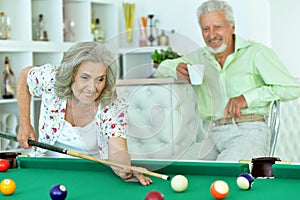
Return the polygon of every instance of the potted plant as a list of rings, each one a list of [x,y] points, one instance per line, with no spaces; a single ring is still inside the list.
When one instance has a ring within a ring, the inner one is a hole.
[[[171,47],[168,47],[166,50],[162,49],[158,50],[158,49],[155,50],[151,57],[153,61],[155,69],[156,68],[157,68],[161,62],[167,59],[174,59],[180,57],[181,57],[177,52],[173,51]]]

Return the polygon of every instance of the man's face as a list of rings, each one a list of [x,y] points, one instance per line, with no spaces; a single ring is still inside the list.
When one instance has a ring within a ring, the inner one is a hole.
[[[227,48],[232,46],[233,44],[234,46],[233,39],[234,29],[234,25],[230,25],[228,21],[226,20],[224,11],[219,11],[207,14],[203,14],[201,15],[199,20],[201,26],[202,34],[204,40],[210,51],[215,54],[223,53]]]

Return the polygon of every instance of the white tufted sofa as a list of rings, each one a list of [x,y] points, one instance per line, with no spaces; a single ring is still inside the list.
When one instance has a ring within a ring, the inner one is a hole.
[[[176,159],[182,155],[190,145],[196,141],[198,136],[199,120],[196,99],[192,87],[188,84],[177,82],[169,78],[164,79],[135,79],[119,80],[118,85],[118,95],[128,100],[129,104],[128,122],[129,126],[128,133],[128,145],[130,154],[133,159]]]
[[[128,141],[129,151],[133,159],[177,159],[183,155],[192,144],[199,141],[203,136],[200,130],[202,127],[199,118],[196,100],[192,87],[188,84],[182,83],[169,78],[164,79],[137,79],[119,80],[118,85],[118,92],[120,96],[128,100],[129,104],[129,122]],[[280,118],[281,122],[277,144],[274,155],[284,160],[288,160],[294,162],[300,162],[300,99],[288,102],[281,102],[281,114]]]
[[[292,101],[286,102],[281,102],[280,111],[281,109],[280,116],[280,126],[278,138],[274,156],[281,158],[283,160],[288,160],[288,161],[300,163],[300,114],[299,116],[300,110],[300,98],[297,99]]]

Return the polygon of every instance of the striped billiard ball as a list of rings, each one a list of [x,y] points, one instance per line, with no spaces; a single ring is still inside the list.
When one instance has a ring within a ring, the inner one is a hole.
[[[247,173],[243,173],[241,174],[240,174],[237,178],[236,182],[239,188],[243,190],[247,190],[251,189],[252,186],[254,182],[254,178],[251,174]]]
[[[54,185],[51,189],[50,192],[50,196],[52,200],[65,200],[67,196],[67,190],[65,186],[60,184],[56,184],[58,185]]]

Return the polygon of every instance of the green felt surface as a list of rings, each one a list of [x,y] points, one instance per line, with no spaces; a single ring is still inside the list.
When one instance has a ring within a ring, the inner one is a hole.
[[[232,200],[237,199],[241,200],[278,199],[288,199],[288,197],[299,197],[300,180],[287,178],[261,179],[256,179],[252,189],[245,191],[238,188],[236,184],[236,176],[241,173],[248,171],[248,164],[234,163],[185,162],[153,161],[132,161],[136,165],[146,167],[160,173],[166,174],[172,177],[177,174],[183,174],[189,179],[189,187],[184,193],[177,193],[172,190],[168,181],[152,177],[154,183],[149,186],[142,186],[137,183],[127,183],[114,175],[110,168],[99,163],[78,159],[32,158],[18,158],[19,169],[10,169],[6,172],[0,173],[0,179],[9,178],[14,179],[17,184],[17,190],[13,195],[9,196],[0,195],[0,199],[29,200],[39,200],[50,199],[49,192],[51,187],[56,184],[64,184],[68,190],[68,194],[67,199],[72,200],[114,199],[119,200],[123,199],[134,200],[143,200],[148,192],[152,190],[158,190],[164,194],[166,200],[190,200],[197,199],[201,200],[205,199],[210,200],[214,200],[209,191],[211,183],[216,180],[223,180],[228,183],[230,190],[227,200]],[[288,173],[288,169],[284,169],[283,173]],[[277,173],[282,173],[278,168]],[[293,168],[293,174],[297,170]],[[299,166],[295,166],[299,171]]]

